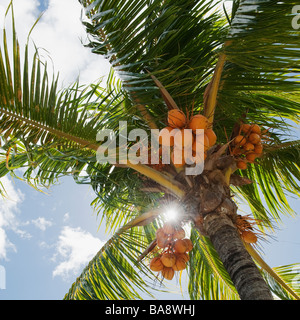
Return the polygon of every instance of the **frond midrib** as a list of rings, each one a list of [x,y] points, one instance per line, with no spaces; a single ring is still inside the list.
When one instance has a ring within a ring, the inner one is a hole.
[[[75,143],[81,146],[81,147],[88,148],[92,150],[97,150],[99,146],[92,141],[86,140],[74,135],[72,135],[61,130],[55,129],[36,121],[27,118],[22,115],[17,114],[7,110],[2,107],[0,107],[0,111],[1,113],[13,118],[16,120],[21,122],[32,128],[37,128],[44,131],[52,134],[59,138]]]

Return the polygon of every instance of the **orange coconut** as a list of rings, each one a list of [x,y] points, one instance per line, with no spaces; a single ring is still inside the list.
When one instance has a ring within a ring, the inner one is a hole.
[[[193,137],[192,132],[188,132],[190,131],[183,129],[174,134],[174,145],[178,148],[186,148],[190,147],[193,143],[194,138]]]
[[[254,133],[261,134],[261,130],[260,126],[259,126],[256,124],[252,124],[251,127],[251,133]]]
[[[242,149],[238,146],[234,148],[233,149],[231,152],[232,155],[241,155],[243,153],[243,149]]]
[[[186,124],[187,121],[186,118],[185,114],[180,110],[176,109],[173,109],[168,112],[168,123],[170,127],[175,128],[183,128]]]
[[[186,238],[187,239],[183,239],[184,243],[185,242],[187,249],[186,251],[188,252],[192,250],[193,248],[193,244],[191,240]]]
[[[167,246],[169,243],[170,242],[168,237],[166,234],[165,236],[161,236],[157,237],[157,245],[159,248],[163,248],[167,247]]]
[[[217,141],[217,137],[215,133],[212,129],[207,129],[204,131],[205,137],[206,135],[209,141],[209,145],[210,147],[214,145],[215,145],[216,141]]]
[[[174,245],[174,249],[175,253],[185,253],[188,249],[187,243],[183,240],[185,239],[179,239],[175,241]]]
[[[244,230],[241,235],[242,238],[245,242],[250,243],[256,243],[257,241],[257,236],[253,233],[255,232]]]
[[[241,130],[242,132],[247,134],[248,133],[249,133],[251,129],[251,125],[249,124],[242,124],[241,126]]]
[[[261,144],[257,144],[254,149],[254,152],[260,155],[263,151],[263,145]]]
[[[171,267],[175,264],[176,260],[176,258],[175,254],[171,253],[164,253],[166,254],[162,254],[161,259],[160,257],[162,264],[166,267]]]
[[[204,129],[202,130],[208,129],[208,127],[209,123],[207,118],[204,116],[199,114],[194,116],[193,116],[190,121],[188,125],[188,128],[193,130],[194,133],[196,133],[196,130],[199,129]]]
[[[173,146],[174,144],[174,135],[176,131],[175,129],[173,133],[171,133],[174,128],[168,126],[162,129],[159,134],[159,144],[162,145],[169,146]]]
[[[247,163],[244,161],[241,160],[237,162],[237,167],[242,170],[248,169],[247,168]]]
[[[246,139],[243,135],[239,135],[235,137],[234,141],[235,145],[242,146],[246,144]]]
[[[193,142],[192,146],[192,150],[198,153],[206,152],[209,148],[210,144],[208,136],[205,133],[204,135],[200,135],[196,136],[195,140]],[[203,141],[202,139],[203,136]]]
[[[156,232],[156,234],[157,246],[161,248],[165,248],[168,244],[169,242],[168,235],[164,232],[163,228],[159,228]]]
[[[171,267],[176,271],[180,271],[185,269],[186,267],[186,262],[183,257],[176,257],[176,259],[175,264]]]
[[[185,154],[184,149],[179,149],[175,147],[173,151],[171,153],[171,160],[174,166],[177,168],[183,167],[185,164]]]
[[[190,259],[190,258],[188,253],[175,253],[176,257],[176,258],[180,258],[182,259],[187,263]]]
[[[248,152],[253,151],[255,147],[252,143],[248,142],[243,146],[244,151]]]
[[[174,225],[168,222],[166,222],[163,227],[163,230],[165,234],[172,235],[172,237],[175,232],[176,231]]]
[[[247,161],[252,162],[250,163],[254,162],[258,155],[258,154],[252,152],[252,153],[247,154],[246,157]]]
[[[177,228],[173,236],[175,239],[183,239],[185,236],[185,232],[183,228],[179,228],[178,230]]]
[[[162,234],[164,234],[164,232],[163,228],[158,228],[156,231],[156,237]]]
[[[165,267],[161,272],[163,277],[168,280],[172,280],[174,276],[175,272],[173,268],[171,267]]]
[[[164,266],[159,256],[158,257],[154,257],[150,262],[150,265],[149,266],[152,271],[162,271],[164,267]]]
[[[248,142],[249,142],[255,145],[256,144],[260,143],[261,139],[260,135],[256,133],[251,133],[248,138]]]

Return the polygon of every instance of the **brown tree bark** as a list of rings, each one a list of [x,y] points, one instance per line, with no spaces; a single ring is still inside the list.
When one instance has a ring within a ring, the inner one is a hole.
[[[223,152],[222,148],[208,156],[203,173],[194,179],[194,188],[187,197],[185,201],[186,208],[186,212],[192,212],[192,219],[194,219],[195,226],[202,235],[209,237],[232,281],[239,295],[242,300],[273,300],[271,292],[254,261],[242,242],[235,223],[237,216],[237,206],[233,200],[230,185],[231,177],[235,167],[235,162],[231,156],[219,155]]]
[[[238,234],[236,229],[228,215],[220,213],[210,213],[204,217],[204,228],[208,235],[212,243],[231,278],[240,296],[241,300],[273,300],[272,295],[267,285],[250,255],[245,248]]]

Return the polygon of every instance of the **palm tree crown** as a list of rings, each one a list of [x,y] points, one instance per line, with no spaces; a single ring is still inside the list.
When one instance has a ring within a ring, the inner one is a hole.
[[[83,23],[89,36],[89,46],[94,53],[103,55],[110,61],[112,68],[105,89],[98,84],[82,87],[77,83],[61,92],[57,91],[57,79],[48,79],[46,66],[41,63],[37,50],[30,65],[27,44],[22,67],[16,33],[13,27],[13,51],[11,64],[5,30],[0,58],[0,123],[3,153],[0,164],[0,177],[22,167],[26,168],[24,178],[35,187],[51,185],[60,176],[72,174],[77,184],[90,183],[96,195],[93,205],[113,236],[89,263],[67,293],[64,299],[140,299],[144,293],[151,295],[151,290],[157,274],[149,270],[147,259],[157,251],[157,230],[163,226],[162,210],[171,203],[179,204],[181,223],[190,223],[193,248],[190,252],[187,270],[189,279],[188,289],[191,299],[237,299],[244,295],[242,285],[239,287],[231,269],[236,266],[226,262],[222,254],[223,247],[219,231],[222,215],[226,236],[237,234],[237,198],[248,202],[252,219],[245,218],[247,223],[255,222],[256,234],[262,237],[273,230],[280,221],[282,214],[295,214],[287,201],[289,194],[299,195],[299,140],[292,139],[293,124],[299,122],[299,31],[292,29],[292,11],[295,1],[247,0],[233,1],[232,10],[225,15],[216,9],[218,2],[191,0],[162,1],[120,0],[80,0],[85,12]],[[181,109],[189,118],[197,114],[204,114],[218,141],[208,149],[203,174],[188,178],[182,169],[169,165],[162,168],[141,164],[100,164],[95,156],[99,146],[96,134],[103,129],[112,129],[118,138],[120,121],[126,121],[128,130],[142,128],[150,135],[150,129],[161,129],[167,126],[168,111]],[[253,258],[262,268],[261,272],[269,289],[281,299],[299,299],[300,285],[291,285],[296,267],[287,266],[271,269],[258,255],[261,239],[256,247],[237,238],[233,242],[249,268]],[[237,167],[234,139],[242,133],[242,124],[258,124],[263,131],[264,140],[263,153],[254,161],[248,161],[245,169]],[[212,196],[219,203],[215,208],[209,207]],[[253,279],[259,280],[260,272],[254,271]]]

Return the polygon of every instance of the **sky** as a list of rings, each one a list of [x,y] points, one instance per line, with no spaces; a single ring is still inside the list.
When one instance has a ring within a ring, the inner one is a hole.
[[[90,204],[95,197],[90,187],[85,185],[76,185],[71,177],[66,177],[45,193],[39,192],[20,180],[5,177],[0,180],[8,194],[8,199],[0,199],[0,300],[13,299],[24,300],[33,299],[37,300],[62,299],[78,275],[109,237],[101,227],[98,231],[99,221]],[[14,6],[17,32],[21,46],[25,43],[28,32],[41,12],[44,11],[43,16],[32,32],[31,38],[40,49],[42,56],[54,64],[55,70],[60,72],[60,87],[66,86],[74,82],[79,75],[81,84],[95,82],[106,75],[109,70],[109,65],[103,58],[91,53],[89,49],[83,46],[86,40],[86,33],[80,21],[81,9],[78,0],[14,0]],[[293,263],[300,262],[300,223],[299,216],[293,219],[286,217],[282,226],[277,231],[275,238],[264,244],[265,259],[271,267]],[[177,289],[177,294],[158,295],[158,299],[188,299],[187,293],[182,297],[179,291],[178,281],[174,280],[172,284],[172,290]],[[4,23],[4,16],[9,0],[0,0],[0,29]],[[296,211],[300,206],[300,200],[290,200]]]

